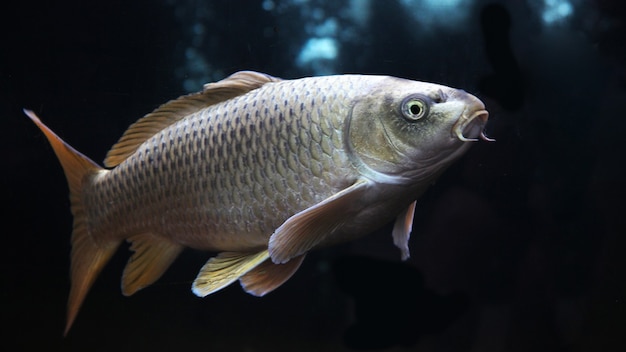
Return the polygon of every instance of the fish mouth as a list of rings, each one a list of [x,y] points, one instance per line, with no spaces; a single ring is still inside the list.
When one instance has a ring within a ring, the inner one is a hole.
[[[488,120],[489,115],[488,110],[480,109],[475,111],[470,115],[463,113],[462,115],[455,124],[452,129],[453,136],[455,136],[460,140],[464,142],[474,142],[480,139],[490,142],[494,142],[495,140],[486,136],[484,132],[484,128]]]

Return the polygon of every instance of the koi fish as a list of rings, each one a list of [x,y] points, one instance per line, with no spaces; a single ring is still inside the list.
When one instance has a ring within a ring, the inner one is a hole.
[[[338,75],[285,80],[258,72],[240,71],[220,81],[206,84],[203,90],[165,103],[130,126],[108,153],[102,167],[64,142],[30,110],[24,110],[47,138],[59,160],[67,179],[74,222],[71,240],[71,287],[68,301],[66,335],[69,330],[89,289],[102,269],[124,240],[130,241],[132,253],[122,275],[122,293],[130,295],[155,282],[186,247],[218,253],[200,269],[192,287],[194,294],[204,297],[238,280],[245,291],[260,297],[279,287],[296,272],[308,252],[314,249],[356,239],[396,219],[391,235],[404,260],[409,257],[408,243],[417,199],[439,175],[479,138],[491,141],[482,131],[489,117],[483,103],[473,95],[451,87],[387,76],[365,75]]]

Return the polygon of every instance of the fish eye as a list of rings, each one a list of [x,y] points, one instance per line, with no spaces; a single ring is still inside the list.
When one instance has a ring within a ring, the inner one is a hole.
[[[409,121],[416,121],[422,118],[427,114],[429,109],[428,98],[424,96],[418,95],[412,95],[404,99],[401,106],[401,111],[403,116]]]

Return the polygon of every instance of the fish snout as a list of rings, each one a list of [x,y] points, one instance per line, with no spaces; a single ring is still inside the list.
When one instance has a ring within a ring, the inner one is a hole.
[[[483,140],[492,142],[496,140],[490,138],[485,135],[484,130],[488,120],[489,114],[484,105],[479,99],[469,94],[467,94],[468,105],[454,125],[452,129],[452,135],[460,140],[464,142],[469,142],[478,141],[478,137]]]

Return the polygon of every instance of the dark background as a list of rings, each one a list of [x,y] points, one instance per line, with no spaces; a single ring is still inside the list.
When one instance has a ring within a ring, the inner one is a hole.
[[[466,17],[454,26],[451,7],[450,26],[427,24],[411,15],[427,11],[426,1],[417,1],[411,12],[397,1],[373,1],[368,22],[357,27],[340,2],[311,1],[263,10],[260,2],[212,1],[210,5],[192,0],[151,2],[26,1],[11,3],[0,15],[0,99],[3,217],[0,343],[12,351],[168,351],[191,350],[232,351],[626,351],[626,226],[624,149],[626,126],[626,71],[625,10],[620,1],[573,1],[574,13],[561,23],[548,25],[541,19],[541,1],[464,1]],[[391,240],[389,226],[358,241],[311,253],[297,274],[281,288],[261,299],[247,295],[236,284],[203,300],[193,295],[189,286],[200,268],[212,254],[186,250],[158,283],[128,298],[120,293],[120,277],[129,253],[121,249],[99,276],[67,338],[62,336],[68,290],[71,219],[65,179],[50,146],[20,109],[33,109],[49,127],[82,152],[98,162],[132,122],[164,102],[238,70],[253,69],[289,79],[318,73],[319,66],[296,66],[296,56],[310,33],[307,22],[319,23],[333,15],[347,31],[332,35],[341,43],[340,56],[320,67],[338,73],[352,72],[386,74],[460,87],[481,97],[491,114],[488,133],[497,143],[477,143],[418,201],[409,261],[401,263]]]

